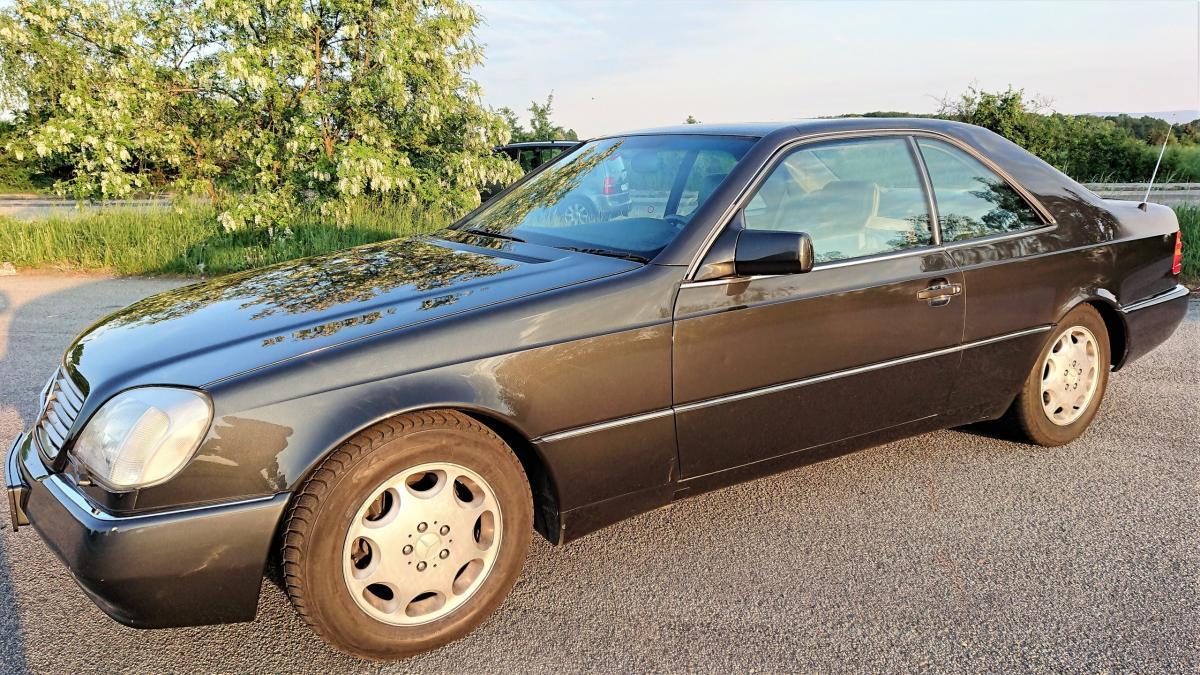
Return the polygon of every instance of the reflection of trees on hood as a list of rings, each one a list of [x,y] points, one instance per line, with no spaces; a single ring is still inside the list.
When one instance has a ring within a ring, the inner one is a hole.
[[[514,267],[486,256],[436,246],[423,240],[410,240],[402,242],[385,242],[346,250],[331,255],[286,263],[262,270],[231,275],[153,296],[131,306],[111,318],[111,324],[118,326],[154,323],[185,316],[217,302],[241,301],[240,309],[257,308],[255,319],[282,313],[295,314],[324,310],[340,304],[366,301],[398,287],[409,286],[419,292],[432,290],[453,284],[502,273]]]
[[[618,141],[600,151],[600,146],[589,146],[580,151],[579,155],[564,165],[551,167],[502,199],[498,204],[487,209],[468,224],[472,227],[507,233],[522,224],[532,211],[542,208],[553,207],[567,194],[579,188],[584,177],[616,154],[624,141]]]

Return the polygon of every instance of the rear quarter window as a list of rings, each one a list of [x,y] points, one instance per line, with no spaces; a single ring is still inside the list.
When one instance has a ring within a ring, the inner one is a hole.
[[[1044,224],[1024,198],[1001,177],[969,154],[945,142],[920,137],[917,142],[928,171],[937,206],[943,242],[953,242],[1038,228]]]

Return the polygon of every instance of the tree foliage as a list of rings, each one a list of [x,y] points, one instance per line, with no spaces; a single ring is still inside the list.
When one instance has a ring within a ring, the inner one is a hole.
[[[1010,88],[1003,92],[986,92],[971,88],[959,98],[942,102],[938,116],[982,126],[1013,141],[1069,175],[1084,180],[1144,181],[1149,178],[1165,135],[1170,126],[1167,122],[1147,117],[1136,119],[1126,115],[1103,118],[1089,115],[1069,115],[1048,111],[1048,103],[1028,98],[1023,90]],[[1200,147],[1195,146],[1197,121],[1172,129],[1168,150],[1164,157],[1160,175],[1185,180],[1200,180]]]
[[[560,140],[579,140],[575,131],[555,124],[552,119],[554,94],[551,92],[542,104],[532,101],[528,110],[530,114],[530,126],[527,130],[522,124],[516,113],[511,108],[503,107],[497,111],[505,120],[510,130],[512,142]]]
[[[478,204],[479,186],[516,177],[513,167],[490,151],[509,137],[505,119],[481,106],[478,86],[465,75],[483,56],[472,35],[480,17],[462,0],[127,0],[19,0],[0,16],[0,79],[10,100],[24,101],[16,119],[23,132],[5,144],[8,154],[71,163],[72,174],[56,186],[62,194],[79,198],[123,197],[164,182],[179,190],[204,194],[218,206],[226,229],[289,222],[301,208],[316,207],[336,218],[364,200],[379,199],[459,210]]]

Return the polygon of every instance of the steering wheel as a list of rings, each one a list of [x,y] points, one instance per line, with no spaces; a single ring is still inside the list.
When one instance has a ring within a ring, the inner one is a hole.
[[[676,214],[672,214],[664,216],[663,220],[673,226],[677,231],[683,229],[689,221],[688,217],[683,216]]]

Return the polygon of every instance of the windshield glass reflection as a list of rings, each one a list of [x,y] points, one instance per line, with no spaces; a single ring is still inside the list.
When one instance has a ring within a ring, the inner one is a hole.
[[[478,214],[459,225],[458,229],[574,250],[647,261],[671,242],[715,191],[754,142],[750,138],[716,136],[662,135],[602,139],[582,145],[563,159],[538,173],[510,192],[497,198]]]

